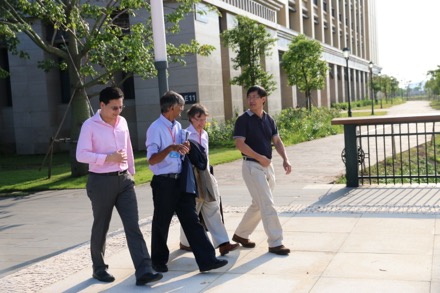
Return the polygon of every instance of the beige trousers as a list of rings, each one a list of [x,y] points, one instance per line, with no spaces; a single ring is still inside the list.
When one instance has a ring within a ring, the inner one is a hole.
[[[261,166],[259,163],[247,160],[248,161],[243,161],[242,170],[243,178],[251,195],[252,201],[236,230],[235,234],[243,238],[248,239],[259,223],[262,221],[265,232],[268,238],[267,240],[269,247],[274,247],[282,245],[283,235],[281,224],[279,220],[277,212],[274,206],[274,202],[272,192],[275,186],[275,177],[273,165],[266,167]]]

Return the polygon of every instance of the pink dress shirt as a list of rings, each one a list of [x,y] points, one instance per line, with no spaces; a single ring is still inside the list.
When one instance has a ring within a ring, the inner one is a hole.
[[[96,173],[104,173],[128,170],[130,174],[135,175],[134,158],[127,121],[124,117],[119,116],[114,127],[103,121],[100,115],[100,109],[94,116],[86,120],[82,126],[77,146],[76,155],[78,162],[89,164],[89,171]],[[106,156],[119,150],[125,150],[127,157],[127,163],[121,163],[105,162]]]

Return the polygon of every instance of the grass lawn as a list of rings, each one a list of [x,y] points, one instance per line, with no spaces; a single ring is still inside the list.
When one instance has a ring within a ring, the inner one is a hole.
[[[77,189],[84,188],[87,180],[87,176],[76,178],[70,177],[70,159],[68,153],[56,153],[53,157],[51,172],[51,179],[48,178],[48,165],[41,166],[45,155],[17,155],[1,156],[0,161],[0,196],[15,195],[20,195],[24,192],[45,190],[68,189]],[[145,151],[140,151],[135,153],[135,164],[136,168],[135,181],[138,185],[150,182],[153,175],[150,170],[146,161],[145,155]],[[234,148],[218,148],[216,149],[211,149],[209,159],[211,165],[216,165],[233,161],[241,158],[240,152]],[[353,112],[353,116],[357,117],[362,116],[370,116],[371,112],[367,109],[356,108]],[[385,115],[386,111],[376,109],[375,116]],[[341,134],[344,129],[341,126]],[[346,115],[346,112],[341,115]]]
[[[7,195],[14,191],[54,190],[55,189],[74,189],[85,188],[87,176],[76,178],[70,177],[70,161],[68,153],[58,153],[53,156],[51,172],[51,178],[48,180],[48,168],[47,164],[40,169],[42,163],[45,155],[17,155],[3,156],[0,160],[0,195]],[[135,152],[135,163],[136,169],[135,180],[136,184],[143,184],[151,181],[152,175],[145,158],[145,151]],[[232,161],[239,159],[241,155],[239,151],[235,149],[216,149],[210,151],[210,164],[215,165]]]

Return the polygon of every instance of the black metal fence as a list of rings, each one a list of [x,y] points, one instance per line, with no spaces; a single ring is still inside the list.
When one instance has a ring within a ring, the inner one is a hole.
[[[436,183],[440,181],[440,146],[436,146],[440,141],[440,137],[436,137],[440,132],[440,128],[438,124],[440,120],[440,115],[416,115],[414,116],[353,118],[337,118],[332,121],[332,125],[344,125],[344,131],[345,147],[341,155],[346,167],[347,186],[356,188],[360,184],[387,184],[410,183]]]

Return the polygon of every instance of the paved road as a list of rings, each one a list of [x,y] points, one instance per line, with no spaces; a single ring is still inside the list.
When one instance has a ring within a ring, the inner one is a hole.
[[[0,198],[0,278],[31,264],[61,253],[89,240],[92,220],[90,204],[83,189],[38,192],[25,197]],[[329,187],[320,188],[320,186],[332,183],[336,178],[343,174],[345,169],[340,156],[343,146],[343,134],[320,139],[291,146],[286,149],[293,165],[293,174],[287,176],[281,173],[281,160],[277,154],[274,159],[278,185],[275,191],[275,200],[278,206],[309,203],[313,199],[318,198],[328,191]],[[248,205],[249,197],[241,177],[241,160],[216,167],[215,172],[219,183],[224,207],[230,210]],[[137,187],[137,191],[141,218],[145,219],[152,216],[151,188],[146,184]],[[425,113],[430,110],[427,102],[410,102],[390,109],[389,114],[417,113]],[[111,225],[110,231],[118,230],[121,226],[119,218],[115,212]]]

